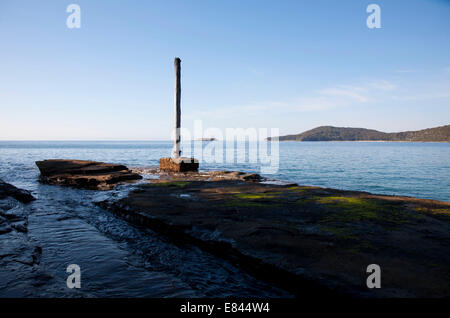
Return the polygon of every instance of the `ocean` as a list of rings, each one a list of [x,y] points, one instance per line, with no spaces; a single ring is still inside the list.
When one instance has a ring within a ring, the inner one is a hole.
[[[143,142],[19,142],[1,141],[0,146],[0,179],[31,191],[37,200],[23,207],[28,215],[28,238],[43,249],[39,265],[31,267],[17,263],[13,271],[6,266],[0,268],[0,297],[228,297],[290,297],[286,292],[270,286],[254,278],[233,265],[193,247],[175,245],[150,230],[136,227],[96,206],[92,202],[123,195],[135,185],[123,185],[112,191],[92,191],[45,185],[38,182],[39,173],[34,161],[53,158],[83,159],[125,164],[129,167],[156,166],[159,158],[170,156],[172,143],[163,141]],[[272,179],[296,182],[300,184],[371,192],[381,194],[391,194],[450,201],[450,144],[446,143],[305,142],[288,142],[279,144],[279,165],[276,172],[265,176]],[[237,170],[260,173],[260,164],[200,162],[200,169]],[[69,264],[78,264],[81,268],[82,288],[78,290],[66,288],[66,269]],[[4,243],[13,245],[18,243],[13,241]],[[244,152],[250,152],[246,146]]]
[[[276,173],[264,175],[269,178],[295,182],[301,185],[309,185],[351,190],[367,191],[378,194],[399,195],[446,201],[450,201],[450,143],[370,142],[281,142],[279,146],[279,164]],[[1,141],[0,146],[0,178],[19,186],[27,187],[37,179],[38,170],[34,163],[37,160],[60,158],[83,159],[125,164],[130,167],[137,166],[157,166],[159,158],[171,155],[172,143],[163,141],[143,142],[114,141],[88,142],[9,142]],[[260,164],[244,162],[213,162],[200,162],[200,169],[237,170],[249,172],[261,173]],[[248,146],[243,150],[238,147],[238,151],[249,152]]]

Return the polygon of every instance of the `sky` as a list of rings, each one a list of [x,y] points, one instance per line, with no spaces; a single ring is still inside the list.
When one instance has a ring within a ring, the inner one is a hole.
[[[182,59],[182,126],[191,130],[195,120],[202,120],[203,128],[279,128],[280,134],[294,134],[323,125],[370,128],[388,132],[415,130],[450,124],[450,0],[345,0],[286,1],[240,0],[213,1],[65,0],[0,0],[0,140],[170,140],[174,117],[174,56]],[[377,4],[381,9],[381,28],[369,29],[366,24],[368,4]],[[81,28],[68,28],[66,7],[73,3],[81,7]]]

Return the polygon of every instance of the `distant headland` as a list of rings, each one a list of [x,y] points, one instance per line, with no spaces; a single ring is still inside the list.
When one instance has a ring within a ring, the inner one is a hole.
[[[443,126],[416,131],[411,131],[392,133],[387,133],[369,129],[361,128],[340,127],[326,126],[321,126],[298,134],[288,135],[278,137],[280,141],[392,141],[415,142],[450,142],[450,125]],[[275,137],[270,137],[265,140],[270,141]]]

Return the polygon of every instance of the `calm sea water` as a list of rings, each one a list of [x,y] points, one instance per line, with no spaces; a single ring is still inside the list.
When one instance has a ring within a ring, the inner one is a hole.
[[[297,182],[303,185],[311,185],[345,189],[366,191],[374,193],[411,196],[446,201],[450,201],[450,143],[344,142],[286,142],[279,145],[279,172],[267,176],[271,178]],[[85,159],[121,163],[131,166],[157,166],[159,158],[170,156],[172,147],[171,142],[0,142],[0,178],[24,186],[27,182],[23,175],[24,171],[38,172],[33,161],[51,158],[68,158]],[[238,170],[261,173],[259,164],[241,163],[208,163],[202,162],[201,169]]]
[[[217,297],[235,296],[248,297],[285,297],[290,295],[259,281],[230,264],[192,247],[176,246],[149,230],[135,227],[94,205],[93,201],[124,195],[134,185],[125,185],[108,192],[90,191],[45,185],[38,183],[39,172],[34,161],[52,158],[86,159],[124,164],[130,166],[156,166],[160,157],[170,156],[172,146],[170,142],[0,142],[0,178],[19,187],[31,190],[38,200],[23,207],[28,214],[28,238],[43,249],[40,265],[28,270],[18,267],[12,271],[7,268],[0,268],[0,297],[200,297],[204,296]],[[450,201],[450,144],[438,143],[368,143],[346,142],[294,143],[279,143],[279,171],[268,178],[297,182],[301,184],[365,191],[376,193],[403,195]],[[260,173],[260,165],[245,163],[201,163],[201,169],[239,170]],[[79,264],[82,271],[82,287],[79,291],[66,288],[66,267],[70,264]]]

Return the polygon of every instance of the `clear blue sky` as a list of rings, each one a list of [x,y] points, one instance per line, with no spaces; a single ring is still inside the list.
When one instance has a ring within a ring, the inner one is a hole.
[[[282,134],[296,133],[322,125],[362,127],[388,131],[416,130],[450,123],[450,1],[438,0],[355,0],[275,1],[247,0],[207,1],[156,1],[44,0],[38,1],[0,0],[0,140],[108,139],[143,140],[169,139],[173,122],[173,58],[178,55],[182,60],[182,95],[183,125],[189,129],[195,119],[202,119],[205,127],[279,127]],[[382,29],[368,29],[366,25],[366,6],[372,2],[381,6]],[[66,8],[71,2],[81,6],[81,29],[67,29],[66,24]]]

